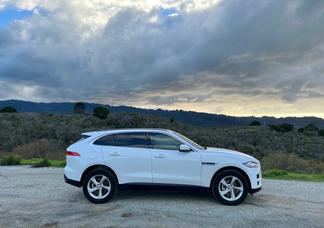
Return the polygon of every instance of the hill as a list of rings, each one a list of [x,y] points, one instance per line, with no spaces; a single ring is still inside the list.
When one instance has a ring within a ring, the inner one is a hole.
[[[295,127],[303,127],[306,125],[311,123],[320,128],[324,128],[324,119],[313,117],[288,117],[284,118],[266,117],[239,117],[216,114],[189,111],[177,110],[172,111],[159,109],[156,110],[152,109],[145,109],[127,106],[111,106],[107,105],[112,113],[136,113],[154,115],[176,120],[185,123],[198,126],[207,127],[241,126],[245,126],[256,120],[260,121],[263,125],[267,125],[287,123],[295,125]],[[55,103],[41,103],[17,100],[2,100],[0,103],[0,108],[7,106],[13,106],[20,112],[42,113],[65,114],[72,114],[74,103],[69,102]],[[93,108],[101,104],[91,103],[86,103],[86,110],[88,113],[92,112]]]
[[[273,153],[294,153],[301,157],[322,160],[324,160],[324,137],[316,135],[307,135],[296,130],[287,133],[277,132],[268,127],[262,126],[255,127],[249,126],[206,128],[185,124],[178,122],[171,122],[169,119],[152,115],[129,113],[111,113],[106,120],[101,120],[90,115],[54,114],[44,114],[22,113],[14,114],[4,113],[0,115],[0,153],[16,153],[26,156],[35,157],[46,156],[52,158],[64,158],[64,149],[70,144],[77,140],[82,132],[103,129],[126,128],[165,128],[177,131],[193,139],[204,146],[227,148],[241,151],[260,158]]]

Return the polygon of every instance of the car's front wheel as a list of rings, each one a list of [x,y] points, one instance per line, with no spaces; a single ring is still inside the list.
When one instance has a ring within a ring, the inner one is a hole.
[[[105,203],[109,201],[117,192],[117,181],[114,175],[108,170],[100,168],[99,168],[92,171],[87,174],[84,180],[83,187],[83,191],[87,199],[94,203]]]
[[[229,169],[230,170],[225,170],[217,175],[213,180],[211,188],[213,196],[217,199],[222,203],[226,205],[237,205],[244,201],[244,200],[247,196],[248,192],[248,183],[245,177],[239,172],[238,171]]]

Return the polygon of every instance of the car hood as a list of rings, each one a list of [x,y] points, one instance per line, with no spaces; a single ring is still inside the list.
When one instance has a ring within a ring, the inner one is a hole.
[[[244,153],[232,150],[220,148],[216,148],[208,147],[207,148],[204,152],[204,153],[209,154],[217,154],[219,156],[233,157],[237,158],[241,158],[243,160],[258,161],[257,159],[249,155],[245,154]]]

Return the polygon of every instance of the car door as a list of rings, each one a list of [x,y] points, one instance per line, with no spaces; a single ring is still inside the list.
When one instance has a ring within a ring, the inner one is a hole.
[[[201,171],[201,162],[200,155],[197,151],[184,152],[180,152],[179,148],[182,143],[180,141],[169,135],[160,133],[148,133],[152,147],[152,163],[153,183],[158,184],[168,184],[191,185],[200,185]]]
[[[142,133],[121,133],[119,134],[109,135],[97,142],[97,144],[104,144],[102,147],[102,156],[105,164],[109,167],[113,169],[116,173],[120,184],[131,183],[152,183],[152,174],[151,151],[148,140],[146,134]]]

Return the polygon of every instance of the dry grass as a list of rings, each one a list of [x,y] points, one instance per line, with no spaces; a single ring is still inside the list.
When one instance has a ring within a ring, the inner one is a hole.
[[[275,169],[301,173],[324,173],[324,163],[319,161],[313,160],[307,160],[300,157],[295,154],[279,153],[274,153],[276,154],[272,154],[265,156],[262,160],[262,166],[264,170],[271,170]]]
[[[62,150],[61,155],[61,156],[55,151],[60,151],[60,150],[57,146],[46,139],[39,139],[41,140],[32,141],[32,142],[21,145],[18,146],[13,149],[12,153],[18,155],[21,157],[25,159],[30,159],[34,158],[45,157],[51,159],[64,159],[64,154]]]

